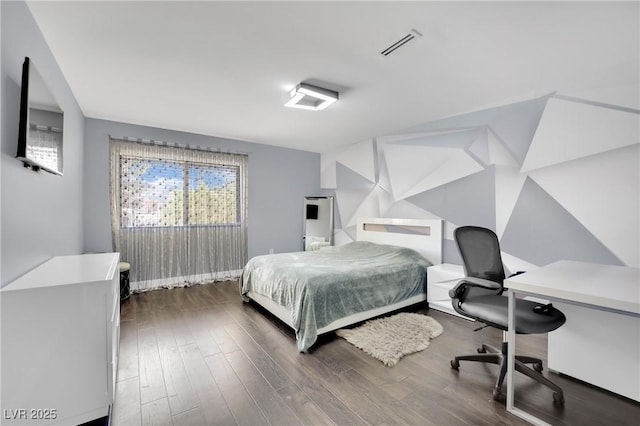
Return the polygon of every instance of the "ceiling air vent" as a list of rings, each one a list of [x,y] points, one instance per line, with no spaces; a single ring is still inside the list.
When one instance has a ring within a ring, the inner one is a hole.
[[[412,29],[408,34],[404,36],[400,39],[392,44],[388,47],[380,52],[383,56],[387,56],[395,51],[407,43],[411,41],[417,37],[421,37],[423,35],[415,29]]]

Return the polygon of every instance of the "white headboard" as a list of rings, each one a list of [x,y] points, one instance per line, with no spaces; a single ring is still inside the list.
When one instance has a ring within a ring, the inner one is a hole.
[[[382,244],[395,245],[410,248],[418,252],[435,265],[442,263],[442,220],[438,219],[408,219],[386,218],[364,218],[358,219],[356,237],[357,241],[367,241]]]

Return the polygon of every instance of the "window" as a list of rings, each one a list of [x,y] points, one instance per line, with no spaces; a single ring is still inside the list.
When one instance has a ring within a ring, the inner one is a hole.
[[[248,190],[247,183],[248,155],[216,152],[205,147],[195,147],[150,141],[129,141],[110,139],[110,176],[111,226],[114,251],[121,253],[121,259],[129,264],[132,291],[143,291],[155,288],[180,286],[239,277],[247,260],[247,243],[248,237],[247,220]]]
[[[122,156],[120,160],[121,228],[191,226],[238,225],[240,218],[240,167],[236,165],[213,164]]]

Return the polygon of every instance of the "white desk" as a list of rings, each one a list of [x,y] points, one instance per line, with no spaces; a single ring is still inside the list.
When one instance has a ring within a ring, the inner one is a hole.
[[[515,315],[514,310],[516,293],[534,296],[625,316],[640,317],[640,268],[603,265],[572,261],[560,261],[508,279],[504,283],[508,289],[509,305],[508,331],[507,336],[509,349],[508,354],[507,385],[507,410],[515,415],[535,424],[545,424],[543,421],[515,407],[513,382],[515,345],[516,334],[514,325]],[[604,359],[596,368],[600,368],[610,360]],[[637,364],[628,367],[638,369]]]

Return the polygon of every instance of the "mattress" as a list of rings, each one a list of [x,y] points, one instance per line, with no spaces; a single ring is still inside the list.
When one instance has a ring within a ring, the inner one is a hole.
[[[425,293],[427,268],[433,264],[414,250],[397,246],[358,241],[336,247],[327,247],[317,251],[276,254],[254,257],[245,266],[240,284],[240,292],[245,301],[249,300],[247,294],[251,292],[269,299],[290,311],[291,319],[286,322],[292,326],[296,334],[298,349],[306,352],[317,339],[317,330],[337,320],[351,315],[392,305]]]

